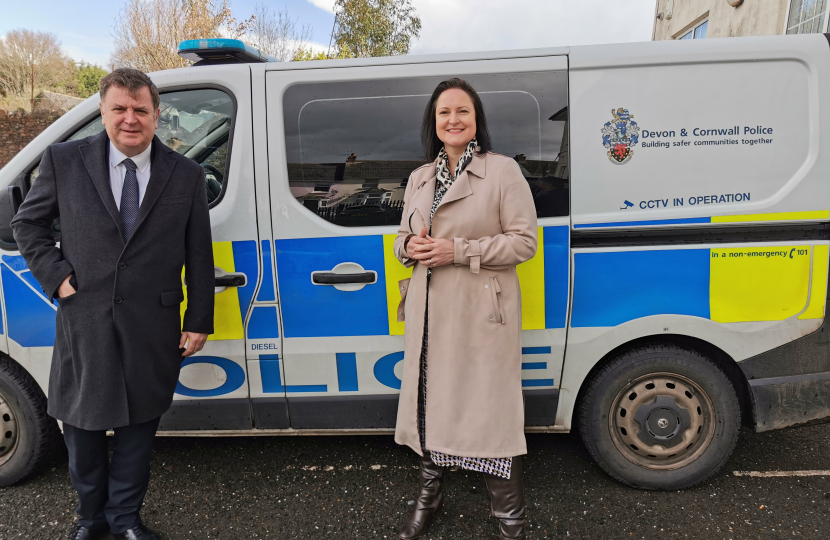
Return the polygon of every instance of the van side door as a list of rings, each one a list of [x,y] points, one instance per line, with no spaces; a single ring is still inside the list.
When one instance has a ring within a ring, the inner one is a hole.
[[[456,76],[467,78],[482,96],[495,151],[515,158],[532,188],[539,218],[539,250],[535,258],[519,267],[523,307],[523,377],[530,425],[553,426],[565,341],[569,278],[568,246],[567,63],[563,56],[504,60],[282,71],[276,64],[266,75],[269,161],[273,227],[281,314],[284,331],[281,354],[258,357],[263,387],[251,390],[254,401],[283,393],[287,396],[291,427],[298,429],[370,429],[394,427],[402,372],[404,322],[396,320],[404,289],[398,284],[412,274],[392,254],[392,245],[401,220],[404,193],[410,173],[424,164],[419,136],[421,121],[428,98],[439,81]]]

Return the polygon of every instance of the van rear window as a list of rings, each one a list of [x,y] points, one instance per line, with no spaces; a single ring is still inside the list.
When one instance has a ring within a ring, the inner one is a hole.
[[[413,170],[425,164],[420,139],[421,119],[434,87],[446,77],[299,84],[289,88],[283,97],[290,191],[304,207],[321,218],[341,226],[386,226],[400,223],[407,180]],[[515,158],[531,188],[539,217],[568,215],[567,76],[565,72],[527,73],[459,76],[469,81],[481,96],[495,152]]]

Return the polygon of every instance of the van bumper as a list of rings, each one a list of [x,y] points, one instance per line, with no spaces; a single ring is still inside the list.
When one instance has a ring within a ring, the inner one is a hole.
[[[830,418],[830,327],[826,319],[817,331],[776,348],[738,363],[748,381],[753,407],[755,430],[761,432],[802,424],[812,423]]]

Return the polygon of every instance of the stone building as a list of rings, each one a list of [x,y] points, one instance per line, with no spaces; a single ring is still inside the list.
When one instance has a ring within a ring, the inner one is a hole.
[[[828,12],[830,5],[829,0],[656,0],[656,6],[652,40],[659,40],[772,35],[807,33],[828,33]]]

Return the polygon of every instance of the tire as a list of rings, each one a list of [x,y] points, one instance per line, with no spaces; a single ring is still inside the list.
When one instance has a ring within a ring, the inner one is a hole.
[[[710,478],[726,463],[737,442],[741,421],[741,411],[734,387],[726,376],[712,361],[695,351],[672,345],[657,344],[629,350],[611,361],[589,381],[579,407],[579,427],[584,443],[594,460],[610,475],[619,481],[635,488],[657,490],[677,490],[691,487]]]
[[[37,472],[47,456],[57,432],[57,423],[47,416],[46,397],[32,377],[8,357],[0,356],[0,487],[14,484],[32,476]]]

